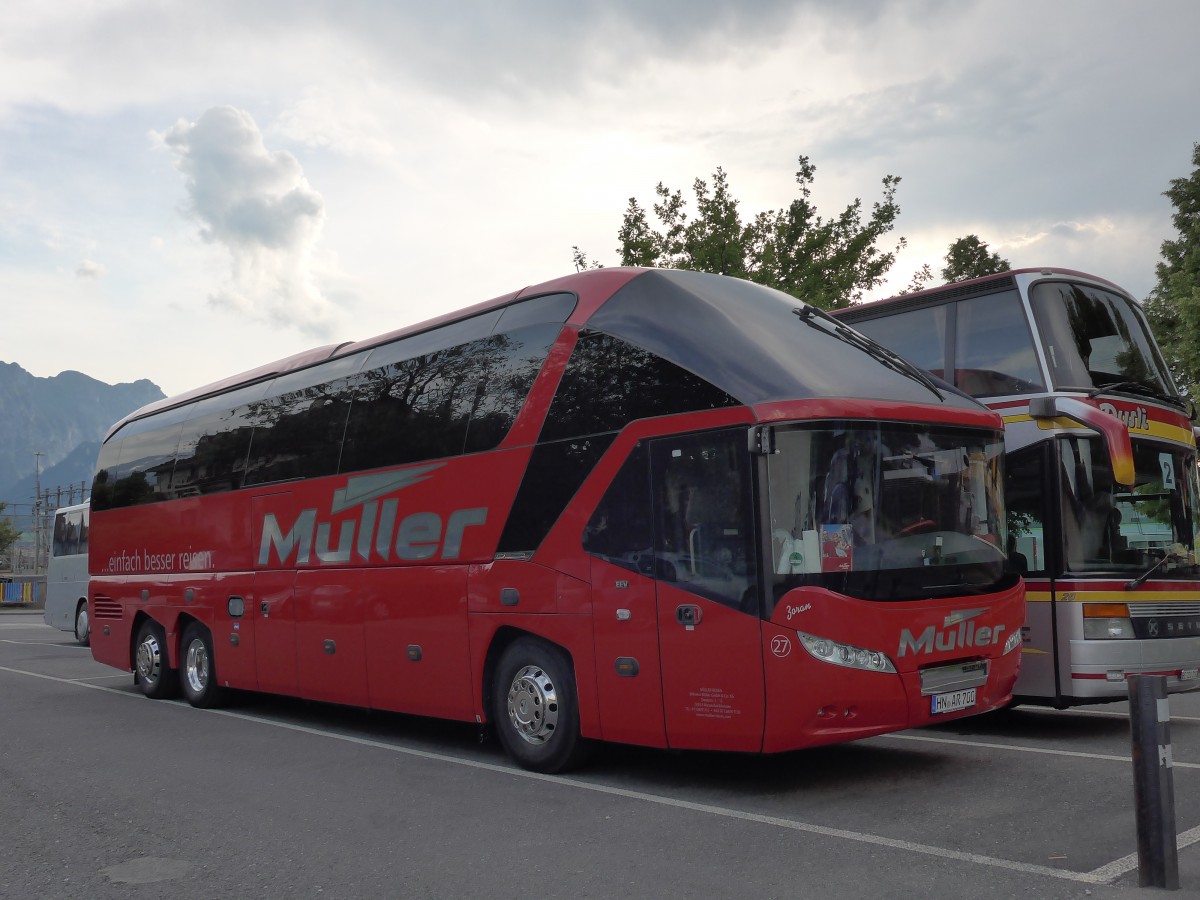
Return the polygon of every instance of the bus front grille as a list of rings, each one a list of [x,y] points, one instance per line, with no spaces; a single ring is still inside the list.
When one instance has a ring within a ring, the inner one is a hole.
[[[1200,616],[1200,602],[1143,603],[1139,602],[1129,603],[1129,613],[1131,617],[1136,618],[1170,616]]]

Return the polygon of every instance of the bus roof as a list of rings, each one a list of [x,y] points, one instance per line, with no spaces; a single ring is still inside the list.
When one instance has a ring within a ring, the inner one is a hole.
[[[999,287],[1015,281],[1015,276],[1034,276],[1043,277],[1064,276],[1086,279],[1104,285],[1121,294],[1128,294],[1125,290],[1107,279],[1077,270],[1055,267],[1028,267],[945,284],[939,286],[854,305],[833,311],[834,316],[849,315],[853,318],[861,312],[880,310],[894,304],[913,305],[949,297],[983,292],[992,286]]]
[[[128,422],[188,403],[423,333],[539,296],[568,293],[577,299],[566,323],[602,331],[657,354],[717,386],[748,406],[775,401],[823,397],[878,399],[976,408],[975,402],[942,384],[933,389],[858,345],[841,340],[814,317],[796,315],[806,307],[787,294],[741,279],[683,270],[628,268],[586,270],[525,288],[464,309],[365,340],[328,345],[309,350],[140,408],[114,425],[105,440]]]

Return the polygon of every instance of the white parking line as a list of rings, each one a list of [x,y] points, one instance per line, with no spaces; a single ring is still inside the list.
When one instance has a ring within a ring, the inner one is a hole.
[[[195,709],[180,701],[168,702],[159,705],[195,713],[206,713],[394,753],[561,786],[720,817],[940,858],[1085,884],[1107,884],[1129,870],[1127,856],[1090,872],[1078,872],[958,851],[866,833],[828,827],[774,816],[770,816],[632,790],[591,783],[567,777],[540,774],[509,766],[462,758],[285,722],[275,721],[235,711],[215,709],[205,710]],[[0,671],[142,699],[142,694],[34,672],[0,666]],[[1200,839],[1200,826],[1179,836],[1188,840],[1188,845]],[[1132,867],[1136,869],[1137,859],[1134,853]],[[1090,756],[1081,753],[1065,755]]]
[[[83,647],[77,644],[65,643],[52,643],[41,641],[30,641],[6,639],[0,639],[0,643],[31,646],[45,646],[56,647],[74,650],[88,650],[89,648]]]
[[[1083,752],[970,740],[951,739],[915,734],[897,734],[879,735],[869,740],[895,740],[952,745],[1020,752],[1131,763],[1133,759],[1129,756]],[[1173,768],[1200,769],[1200,764],[1172,761]]]
[[[1093,870],[1088,874],[1097,878],[1100,882],[1107,883],[1112,881],[1124,874],[1138,869],[1138,853],[1134,853]],[[1196,843],[1200,842],[1200,825],[1177,835],[1177,849],[1181,850]]]
[[[1129,720],[1129,711],[1117,711],[1082,709],[1059,710],[1043,707],[1021,707],[1021,713],[1025,712],[1067,717],[1075,716],[1084,717],[1094,717],[1113,718]],[[1200,717],[1192,716],[1187,716],[1171,713],[1171,722],[1200,722]]]

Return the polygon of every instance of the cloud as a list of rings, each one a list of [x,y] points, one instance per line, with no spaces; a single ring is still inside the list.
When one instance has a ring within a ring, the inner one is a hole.
[[[81,278],[98,279],[104,276],[107,272],[106,267],[102,264],[89,259],[84,259],[79,264],[75,272],[76,276]]]
[[[338,311],[319,288],[312,264],[313,251],[321,236],[325,219],[324,199],[309,184],[297,159],[286,151],[269,151],[253,118],[242,110],[226,106],[210,108],[194,123],[181,120],[157,138],[173,153],[175,167],[186,177],[187,213],[200,222],[202,239],[228,250],[231,258],[230,279],[208,298],[214,306],[258,319],[295,326],[308,333],[323,336],[330,332]]]

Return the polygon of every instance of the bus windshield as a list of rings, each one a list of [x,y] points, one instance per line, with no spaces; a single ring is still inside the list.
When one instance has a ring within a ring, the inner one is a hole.
[[[1031,301],[1041,332],[1043,344],[1055,387],[1061,390],[1088,390],[1112,388],[1174,399],[1176,392],[1146,328],[1127,298],[1095,286],[1062,282],[1042,282],[1031,288]]]
[[[1132,490],[1114,489],[1107,449],[1099,438],[1073,436],[1060,439],[1063,530],[1063,543],[1067,570],[1074,572],[1118,571],[1135,574],[1173,552],[1183,564],[1170,568],[1174,574],[1194,577],[1200,573],[1192,564],[1195,543],[1197,488],[1197,470],[1191,453],[1183,449],[1141,441],[1133,442],[1136,482]]]
[[[971,434],[950,428],[917,424],[836,422],[820,427],[800,427],[776,432],[775,453],[768,458],[775,598],[791,588],[810,584],[869,600],[902,600],[994,591],[1007,579],[1004,553],[1006,524],[1002,514],[1002,442],[999,434]]]

